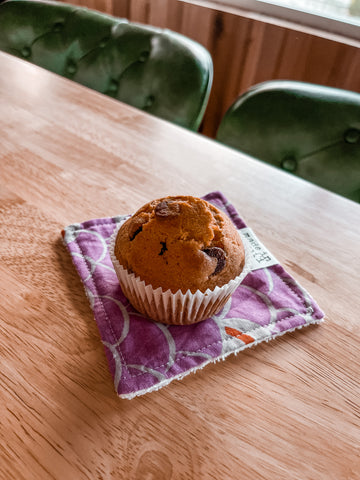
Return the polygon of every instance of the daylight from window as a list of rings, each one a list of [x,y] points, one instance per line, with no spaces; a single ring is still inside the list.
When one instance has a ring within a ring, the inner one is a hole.
[[[266,0],[262,0],[267,3],[291,8],[306,12],[317,14],[327,17],[343,19],[355,23],[360,22],[360,0],[276,0],[272,1]]]
[[[216,2],[239,7],[246,10],[297,23],[297,24],[320,29],[329,33],[333,33],[347,36],[354,39],[360,40],[360,0],[213,0]]]

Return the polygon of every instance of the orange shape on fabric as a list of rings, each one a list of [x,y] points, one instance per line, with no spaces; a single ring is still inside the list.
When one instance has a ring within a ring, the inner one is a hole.
[[[234,328],[229,327],[225,327],[225,332],[229,335],[239,339],[245,343],[246,344],[252,343],[255,339],[249,335],[246,334]]]

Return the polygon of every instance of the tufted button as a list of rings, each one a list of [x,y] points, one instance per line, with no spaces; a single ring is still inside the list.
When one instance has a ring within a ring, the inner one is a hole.
[[[140,53],[139,60],[140,62],[144,62],[149,58],[150,52],[148,51],[144,51]]]
[[[21,55],[25,58],[27,58],[31,56],[31,48],[26,46],[21,49]]]
[[[113,78],[110,82],[108,90],[109,90],[109,92],[113,93],[117,92],[119,85],[119,84],[118,80],[114,79]]]
[[[72,74],[74,74],[77,70],[77,66],[75,62],[71,60],[69,61],[68,62],[66,68],[67,73]]]
[[[64,27],[64,23],[62,22],[57,22],[53,25],[52,30],[53,32],[58,33],[62,31]]]
[[[153,95],[150,95],[146,98],[145,103],[143,108],[146,109],[150,107],[154,104],[155,98]]]
[[[357,143],[360,139],[360,130],[353,128],[349,128],[351,129],[346,130],[344,134],[344,138],[345,142],[352,144],[353,144]]]
[[[295,172],[297,168],[297,162],[296,158],[292,156],[288,156],[283,159],[281,163],[281,167],[285,170],[289,172]]]
[[[99,43],[99,47],[102,48],[104,48],[109,41],[110,39],[110,37],[104,37]]]

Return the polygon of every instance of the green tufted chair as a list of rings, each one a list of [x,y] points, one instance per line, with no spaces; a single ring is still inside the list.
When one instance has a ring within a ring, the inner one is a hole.
[[[360,203],[360,94],[344,90],[296,81],[274,80],[255,85],[239,97],[224,115],[217,133],[217,140],[323,187]]]
[[[207,104],[212,82],[213,69],[211,56],[203,46],[177,33],[167,30],[134,23],[82,7],[47,1],[8,0],[0,5],[0,50],[10,53],[107,95],[162,118],[192,130],[197,130],[201,122]]]

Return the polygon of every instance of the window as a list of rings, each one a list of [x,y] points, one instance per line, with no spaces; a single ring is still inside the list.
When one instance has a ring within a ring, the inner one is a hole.
[[[271,16],[277,18],[320,29],[332,33],[340,34],[349,37],[360,40],[360,0],[214,0],[221,3],[233,6],[237,6],[243,9]]]

